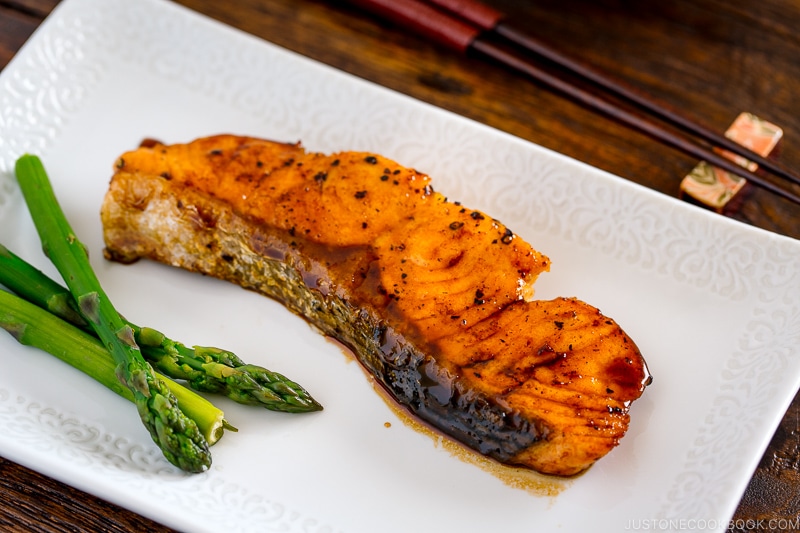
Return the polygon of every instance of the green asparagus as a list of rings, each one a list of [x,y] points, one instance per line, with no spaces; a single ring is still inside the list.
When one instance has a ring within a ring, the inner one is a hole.
[[[133,331],[123,320],[101,286],[90,264],[85,246],[74,233],[57,200],[45,170],[39,158],[33,155],[24,155],[15,162],[17,179],[40,238],[45,253],[55,266],[66,283],[83,317],[91,325],[106,348],[113,355],[119,380],[131,390],[141,420],[169,462],[190,473],[207,471],[211,464],[211,456],[208,443],[194,422],[179,409],[175,396],[144,359],[134,338]]]
[[[186,380],[191,387],[198,391],[223,394],[242,404],[262,406],[271,410],[295,413],[321,410],[322,406],[301,386],[282,375],[259,366],[245,364],[234,353],[217,348],[196,346],[191,348],[169,338],[155,329],[137,326],[128,322],[134,333],[134,337],[145,358],[159,370],[173,379]],[[27,300],[80,327],[87,327],[67,289],[62,286],[0,244],[0,283]]]
[[[259,406],[272,410],[293,413],[298,413],[322,410],[322,406],[315,400],[298,384],[278,373],[256,365],[243,364],[233,353],[216,348],[196,346],[192,349],[169,339],[159,332],[150,328],[133,328],[147,357],[159,370],[177,379],[185,379],[194,390],[223,394],[241,404]]]
[[[10,293],[0,290],[0,328],[7,330],[21,344],[38,348],[51,354],[89,376],[129,401],[133,401],[133,393],[126,387],[122,386],[117,377],[114,364],[107,351],[96,337],[92,336],[41,308]],[[222,437],[225,429],[236,431],[224,418],[224,413],[207,400],[177,383],[163,376],[159,376],[175,395],[181,410],[189,417],[194,420],[210,445],[214,444]]]
[[[91,331],[91,328],[80,314],[69,291],[48,277],[42,272],[14,254],[0,243],[0,285],[4,286],[26,300],[37,305],[72,324]]]

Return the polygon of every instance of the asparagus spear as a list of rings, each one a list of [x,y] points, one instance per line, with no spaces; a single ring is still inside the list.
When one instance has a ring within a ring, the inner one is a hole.
[[[132,328],[124,322],[101,286],[89,262],[86,248],[74,233],[58,203],[45,170],[38,156],[24,155],[17,160],[15,168],[19,184],[40,237],[45,253],[53,263],[68,286],[82,315],[93,328],[104,345],[112,355],[116,365],[118,377],[132,392],[141,420],[169,462],[188,472],[204,472],[210,467],[211,459],[208,444],[195,423],[179,409],[175,396],[163,382],[157,378],[152,368],[144,359],[134,339]]]
[[[5,329],[21,344],[38,348],[51,354],[86,374],[129,401],[134,401],[133,393],[121,384],[116,375],[115,366],[107,351],[96,337],[92,336],[41,308],[10,293],[0,290],[0,328]],[[196,422],[201,432],[210,444],[216,443],[222,436],[225,429],[236,431],[224,418],[224,413],[204,398],[163,376],[159,376],[170,389],[176,397],[181,411]]]
[[[74,325],[90,330],[91,328],[79,313],[68,290],[49,278],[45,274],[14,254],[0,243],[0,283],[18,295]]]
[[[298,413],[322,410],[322,406],[315,400],[298,384],[278,373],[256,365],[243,364],[233,353],[216,348],[196,346],[192,349],[169,339],[153,328],[138,328],[132,325],[148,359],[160,370],[176,379],[185,379],[193,389],[200,391],[223,394],[237,402],[247,405],[259,405],[271,410],[293,413]]]
[[[172,378],[186,380],[191,387],[198,391],[224,394],[237,402],[248,405],[259,405],[271,410],[295,413],[321,410],[322,406],[300,385],[282,375],[259,366],[245,364],[234,353],[216,348],[195,346],[191,348],[169,338],[155,329],[137,326],[128,322],[144,357],[160,371]],[[27,300],[51,312],[77,326],[91,330],[78,312],[69,290],[59,284],[0,244],[0,283]]]

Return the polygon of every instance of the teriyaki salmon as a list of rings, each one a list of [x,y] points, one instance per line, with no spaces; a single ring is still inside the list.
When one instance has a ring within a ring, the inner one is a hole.
[[[652,381],[644,359],[634,342],[612,318],[574,297],[535,300],[533,286],[538,275],[550,269],[550,260],[489,214],[470,209],[434,191],[428,175],[376,154],[351,151],[328,155],[306,151],[299,143],[283,143],[232,135],[217,135],[174,146],[151,141],[119,157],[101,211],[107,259],[128,263],[144,258],[227,280],[275,299],[350,349],[393,399],[420,420],[466,446],[501,463],[527,467],[543,473],[566,476],[582,472],[615,447],[630,427],[629,407]]]

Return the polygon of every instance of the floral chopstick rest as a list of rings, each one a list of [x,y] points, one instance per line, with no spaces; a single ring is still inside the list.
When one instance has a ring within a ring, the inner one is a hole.
[[[715,167],[705,161],[701,161],[682,181],[680,187],[680,198],[721,213],[747,182],[746,179]],[[750,113],[742,112],[725,132],[725,136],[764,157],[771,153],[782,137],[783,131],[778,126],[761,119]],[[721,154],[753,171],[757,170],[757,164],[737,155],[724,150],[716,150]]]

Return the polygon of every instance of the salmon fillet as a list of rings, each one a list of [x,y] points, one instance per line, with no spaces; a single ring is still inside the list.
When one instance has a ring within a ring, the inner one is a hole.
[[[427,175],[376,154],[351,152],[328,155],[307,152],[299,145],[231,135],[219,135],[172,146],[151,141],[119,157],[101,211],[107,259],[128,263],[145,258],[230,281],[276,299],[329,336],[343,343],[397,402],[422,421],[468,447],[499,462],[563,476],[580,473],[616,446],[629,427],[629,407],[651,380],[641,352],[619,325],[595,308],[575,298],[533,300],[533,282],[550,267],[549,259],[491,216],[465,207],[434,191]]]

